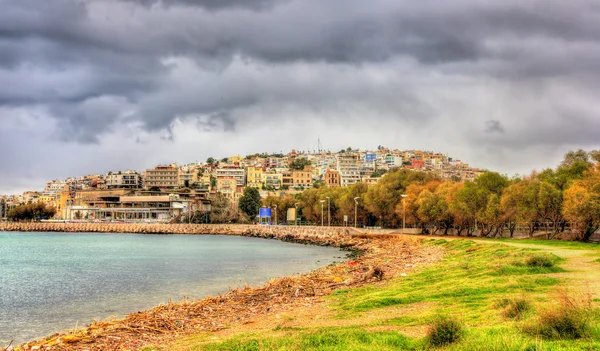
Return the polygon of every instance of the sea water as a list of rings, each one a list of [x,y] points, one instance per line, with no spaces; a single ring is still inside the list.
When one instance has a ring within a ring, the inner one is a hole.
[[[128,234],[40,233],[0,232],[0,347],[12,340],[23,342],[65,329],[85,326],[95,319],[100,320],[149,308],[170,301],[178,301],[185,297],[189,299],[199,298],[224,292],[231,287],[262,284],[272,278],[309,271],[329,264],[345,256],[339,249],[287,243],[265,239],[231,236],[193,235],[142,235]]]

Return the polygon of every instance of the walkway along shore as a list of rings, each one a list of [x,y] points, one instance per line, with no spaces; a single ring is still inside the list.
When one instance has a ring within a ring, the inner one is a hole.
[[[297,307],[318,304],[323,297],[338,289],[344,289],[370,284],[377,284],[381,281],[407,274],[416,267],[441,260],[443,252],[437,247],[420,245],[420,239],[401,235],[363,235],[347,227],[313,227],[234,225],[156,224],[110,223],[0,223],[0,231],[78,232],[108,233],[233,235],[268,238],[291,242],[333,246],[362,251],[361,255],[340,263],[324,267],[306,274],[274,279],[263,286],[232,289],[221,295],[192,301],[170,302],[146,311],[133,312],[123,319],[95,321],[83,329],[63,331],[39,340],[8,348],[15,351],[30,350],[76,350],[85,351],[137,350],[147,345],[162,345],[178,337],[200,332],[214,332],[225,329],[235,323],[252,323],[263,316],[290,311]]]

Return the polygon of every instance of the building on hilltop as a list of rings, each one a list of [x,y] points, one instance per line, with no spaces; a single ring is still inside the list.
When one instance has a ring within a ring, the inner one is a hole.
[[[348,186],[360,182],[361,178],[361,168],[360,155],[355,153],[341,153],[337,155],[337,170],[340,174],[341,186]]]
[[[160,165],[152,169],[148,169],[145,174],[144,185],[146,189],[154,187],[165,188],[177,188],[179,185],[179,168],[174,164],[166,166],[167,165]]]
[[[224,167],[216,169],[215,174],[218,182],[218,178],[233,177],[236,181],[238,186],[242,186],[242,187],[246,185],[246,173],[243,168],[231,167]]]
[[[138,189],[143,188],[143,179],[141,174],[137,172],[128,170],[124,172],[119,171],[115,173],[109,172],[105,177],[105,184],[108,189],[124,188],[125,189]]]
[[[325,173],[325,182],[326,186],[331,187],[337,187],[341,186],[341,182],[340,173],[336,170],[328,169]]]
[[[260,167],[251,166],[247,167],[247,186],[260,189],[264,183],[263,182],[263,169]]]

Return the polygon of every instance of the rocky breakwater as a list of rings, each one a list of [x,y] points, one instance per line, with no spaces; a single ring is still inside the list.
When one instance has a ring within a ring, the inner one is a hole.
[[[283,241],[322,245],[329,245],[339,247],[355,247],[365,241],[353,235],[348,228],[340,227],[312,227],[245,225],[229,224],[156,224],[134,223],[58,223],[36,222],[2,222],[0,226],[0,231],[37,232],[96,233],[124,233],[147,234],[226,235],[248,236],[275,239]]]

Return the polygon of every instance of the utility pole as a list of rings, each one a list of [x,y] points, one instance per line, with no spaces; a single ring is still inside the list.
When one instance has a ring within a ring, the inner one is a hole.
[[[298,226],[298,207],[299,203],[295,203],[294,206],[296,210],[296,226]]]
[[[408,196],[405,194],[401,194],[402,199],[403,211],[403,229],[402,233],[405,234],[405,198]]]
[[[357,228],[357,213],[358,199],[361,197],[356,197],[354,198],[355,204],[355,228]]]
[[[329,228],[331,226],[330,215],[330,197],[328,197],[330,196],[326,197],[328,201],[328,224]]]
[[[325,225],[324,224],[324,216],[323,212],[324,204],[324,200],[320,200],[321,206],[321,226]]]
[[[277,205],[274,205],[275,215],[275,225],[277,225]]]

